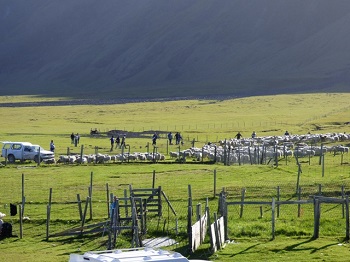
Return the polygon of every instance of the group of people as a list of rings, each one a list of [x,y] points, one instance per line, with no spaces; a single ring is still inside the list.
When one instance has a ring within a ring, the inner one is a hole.
[[[116,146],[115,145],[116,150],[118,148],[125,147],[125,145],[126,135],[124,134],[121,139],[119,133],[116,137],[115,139],[113,135],[112,136],[110,139],[110,142],[111,146],[110,151],[113,151],[114,147],[114,143]]]
[[[175,145],[179,145],[181,143],[182,146],[184,142],[183,141],[181,134],[178,132],[176,132],[174,138],[175,136]],[[173,135],[170,131],[168,134],[169,145],[172,145],[173,143]]]
[[[73,131],[70,137],[71,139],[71,144],[74,144],[75,146],[76,148],[79,143],[80,139],[80,136],[77,132],[75,135]]]
[[[181,143],[182,145],[183,143],[183,139],[180,133],[178,132],[176,132],[174,136],[175,140],[175,144],[178,145]],[[169,144],[172,145],[173,143],[172,144],[173,139],[173,135],[172,132],[169,132],[167,136],[169,141]]]
[[[235,136],[235,138],[239,139],[243,138],[243,136],[239,131]],[[251,135],[251,138],[256,138],[257,135],[255,131],[253,131]],[[289,136],[290,135],[288,131],[285,131],[284,135],[287,136]]]

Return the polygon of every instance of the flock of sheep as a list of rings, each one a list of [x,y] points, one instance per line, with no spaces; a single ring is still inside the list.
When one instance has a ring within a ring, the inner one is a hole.
[[[247,164],[246,163],[252,164],[265,163],[273,159],[289,156],[299,157],[308,157],[319,156],[327,152],[331,152],[335,154],[340,153],[349,153],[349,147],[341,145],[326,146],[322,143],[342,143],[350,140],[350,135],[343,133],[333,133],[331,134],[316,134],[296,135],[274,136],[222,140],[218,145],[212,144],[205,145],[201,148],[191,148],[177,152],[170,152],[170,157],[175,158],[181,158],[185,159],[191,157],[196,160],[208,159],[215,162]]]
[[[170,159],[175,161],[184,162],[189,160],[196,161],[209,161],[225,163],[252,164],[262,164],[278,158],[289,156],[300,157],[308,157],[319,156],[327,152],[338,153],[349,153],[349,147],[341,145],[350,141],[350,135],[343,133],[331,133],[329,134],[316,134],[296,135],[270,136],[238,139],[234,138],[219,141],[217,144],[212,143],[208,143],[199,148],[197,147],[192,147],[182,150],[169,152]],[[107,154],[73,155],[61,155],[56,163],[64,163],[68,164],[79,163],[99,163],[118,162],[141,161],[149,161],[156,162],[166,160],[165,154],[157,153],[128,153],[112,155]],[[334,145],[330,146],[325,146],[329,143]]]
[[[98,153],[97,155],[93,154],[85,155],[61,155],[57,161],[57,163],[71,163],[69,164],[78,163],[100,163],[98,164],[104,163],[113,162],[144,161],[151,161],[155,162],[158,161],[165,160],[165,155],[158,153],[140,153],[134,152],[136,153],[128,153],[112,155],[106,154],[102,154]]]

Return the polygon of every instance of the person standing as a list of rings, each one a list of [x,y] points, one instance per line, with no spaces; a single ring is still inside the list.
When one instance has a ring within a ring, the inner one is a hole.
[[[121,147],[125,147],[125,145],[126,135],[124,134],[121,141]]]
[[[114,138],[114,137],[113,135],[110,139],[111,146],[110,151],[113,151],[114,145],[114,141],[115,143]]]
[[[78,132],[74,137],[74,146],[77,147],[78,143]]]
[[[53,152],[55,151],[55,147],[54,142],[55,141],[51,140],[50,145],[50,151]]]
[[[115,149],[119,148],[120,144],[120,137],[118,133],[117,136],[115,140],[116,146],[115,148],[117,148]]]
[[[238,132],[235,137],[239,140],[239,139],[243,138],[242,134],[239,132]]]
[[[156,141],[158,137],[157,133],[153,133],[155,134],[152,136],[152,145],[156,146],[154,145],[156,145]]]
[[[254,130],[251,136],[253,139],[256,137],[256,132]]]
[[[70,136],[71,140],[71,144],[74,144],[75,136],[73,131],[72,134]]]
[[[180,136],[179,132],[176,132],[175,137],[176,144],[177,146],[180,142]]]
[[[169,144],[172,145],[172,141],[173,137],[172,132],[169,132],[167,136],[168,136]]]

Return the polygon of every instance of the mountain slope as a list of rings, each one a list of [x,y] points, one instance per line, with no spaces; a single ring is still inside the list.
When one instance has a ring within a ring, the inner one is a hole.
[[[223,94],[238,95],[251,95],[296,92],[325,91],[350,91],[350,51],[350,2],[346,0],[248,0],[224,0],[220,1],[198,0],[178,0],[174,1],[152,0],[103,0],[63,0],[59,1],[47,0],[24,1],[18,0],[0,0],[0,90],[2,95],[27,94],[53,95],[79,97],[107,97],[144,98]]]

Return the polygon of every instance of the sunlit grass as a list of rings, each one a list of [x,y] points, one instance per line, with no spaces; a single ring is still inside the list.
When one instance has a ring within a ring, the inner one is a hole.
[[[93,176],[93,220],[89,224],[107,219],[106,183],[111,193],[122,196],[130,183],[136,188],[148,188],[152,186],[152,174],[156,172],[156,186],[161,186],[177,212],[175,217],[165,204],[163,217],[150,219],[149,230],[157,235],[166,234],[175,238],[175,219],[179,218],[179,239],[186,238],[188,191],[188,184],[192,189],[193,203],[204,205],[208,197],[211,214],[217,211],[217,199],[214,195],[214,170],[217,176],[216,194],[224,187],[229,194],[228,201],[239,201],[244,187],[246,201],[254,200],[269,201],[276,196],[279,185],[282,200],[296,199],[296,179],[298,171],[294,158],[281,159],[278,168],[272,165],[238,165],[204,164],[192,162],[181,165],[167,158],[168,164],[157,164],[111,163],[103,165],[57,165],[36,167],[32,162],[0,168],[0,212],[8,212],[8,203],[20,203],[22,191],[21,183],[23,174],[26,201],[25,214],[32,219],[24,223],[24,237],[21,241],[16,238],[2,240],[5,261],[47,261],[48,255],[51,261],[68,261],[69,253],[105,248],[106,235],[56,238],[45,241],[46,223],[46,207],[48,203],[50,187],[52,190],[52,208],[50,232],[58,232],[80,225],[76,201],[78,193],[85,202],[92,172]],[[139,132],[152,130],[169,132],[181,131],[186,141],[182,148],[190,147],[194,138],[196,146],[232,137],[239,131],[248,137],[254,129],[259,136],[282,135],[286,129],[295,134],[338,132],[350,133],[350,119],[349,94],[312,94],[306,95],[285,95],[244,98],[220,101],[214,100],[194,100],[169,102],[136,103],[113,105],[97,105],[26,107],[0,107],[1,124],[0,140],[28,141],[48,148],[50,140],[54,139],[56,146],[56,155],[66,154],[69,147],[70,152],[79,153],[83,144],[84,153],[95,153],[95,147],[102,153],[109,153],[109,138],[105,132],[112,130]],[[229,208],[229,237],[236,242],[210,257],[213,261],[248,261],[252,260],[281,261],[308,261],[312,260],[345,261],[349,254],[348,248],[336,245],[343,242],[345,226],[341,206],[323,206],[320,232],[321,240],[309,241],[313,232],[313,206],[302,205],[300,218],[296,206],[280,207],[280,215],[276,219],[276,239],[271,242],[271,206],[262,206],[262,218],[259,206],[245,206],[242,218],[238,217],[241,208],[237,205]],[[340,165],[340,155],[326,154],[324,175],[316,157],[302,163],[301,185],[304,198],[317,193],[320,183],[325,194],[339,193],[343,184],[348,192],[350,185],[350,169],[348,164]],[[150,135],[137,138],[127,138],[131,151],[145,152]],[[36,97],[0,97],[0,103],[45,101]],[[177,151],[178,147],[174,145],[167,148],[166,139],[163,135],[157,144],[160,152]],[[81,143],[76,147],[71,144],[69,136],[72,132],[81,134]],[[103,134],[99,137],[89,137],[90,128],[98,128]],[[118,246],[129,246],[128,235],[118,238]],[[5,217],[14,222],[15,233],[18,234],[18,218]],[[208,244],[204,244],[198,256],[206,255]],[[345,154],[344,163],[350,163],[349,155]]]

